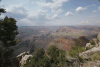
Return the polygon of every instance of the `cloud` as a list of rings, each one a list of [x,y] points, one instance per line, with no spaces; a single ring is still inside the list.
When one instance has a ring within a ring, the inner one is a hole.
[[[34,22],[33,22],[30,20],[26,18],[24,18],[20,20],[17,22],[17,25],[21,26],[25,26],[29,25],[30,26],[35,25]]]
[[[60,13],[64,10],[60,9],[59,9],[63,4],[64,2],[68,2],[70,0],[51,0],[54,2],[47,2],[49,3],[43,2],[38,2],[36,3],[42,6],[42,8],[46,8],[51,9],[51,11],[55,13],[56,11],[56,13]]]
[[[87,8],[91,6],[97,6],[94,4],[84,7]]]
[[[49,12],[46,10],[39,10],[38,12],[34,14],[34,12],[32,12],[26,17],[28,18],[22,19],[21,18],[20,22],[25,22],[25,24],[29,22],[28,21],[34,25],[45,25],[47,23],[45,22],[53,21],[57,19],[59,19],[61,18],[57,15],[59,14],[54,14],[53,16],[47,13]]]
[[[83,21],[79,24],[83,24],[82,25],[90,23],[89,21]]]
[[[0,15],[0,19],[2,19],[6,16],[3,14],[2,14]]]
[[[17,5],[13,6],[15,5],[12,5],[6,8],[6,12],[5,15],[7,15],[9,17],[13,17],[18,20],[23,18],[27,17],[28,14],[27,13],[26,7],[25,9],[23,6]]]
[[[54,19],[60,19],[60,18],[57,14],[53,14],[55,15],[51,18]]]
[[[34,2],[31,3],[34,4]]]
[[[100,10],[100,6],[99,5],[98,10]]]
[[[18,22],[18,26],[20,24],[21,25],[30,25],[28,24],[32,25],[30,24],[35,25],[44,25],[46,22],[51,21],[58,19],[60,19],[60,16],[59,18],[58,13],[60,13],[64,10],[60,9],[58,9],[57,13],[53,15],[49,15],[47,10],[39,10],[35,13],[31,11],[32,12],[28,13],[28,10],[20,5],[18,6],[19,5],[14,6],[12,5],[6,8],[7,13],[5,15],[9,16],[7,17],[12,17],[16,19]],[[21,23],[19,23],[19,22],[20,22]]]
[[[6,6],[2,3],[0,3],[0,8],[4,8]]]
[[[75,10],[77,13],[81,13],[87,9],[88,8],[79,7]]]
[[[98,9],[93,11],[93,13],[98,12],[96,11],[100,11],[100,7],[99,5]]]
[[[72,16],[75,15],[71,12],[68,12],[64,15],[67,16]]]
[[[89,21],[84,22],[87,23],[89,23]]]
[[[58,14],[64,11],[62,10],[64,9],[59,9],[57,10],[53,10],[50,12],[56,13],[54,14]]]
[[[91,6],[96,6],[93,4],[85,7],[77,7],[75,11],[78,13],[83,13],[87,8]]]
[[[97,12],[97,10],[94,10],[93,13]]]
[[[26,14],[27,12],[26,8],[22,6],[18,5],[14,5],[16,6],[12,5],[6,8],[7,13],[8,12],[13,12],[22,14]]]
[[[91,5],[95,6],[97,5],[93,4]]]

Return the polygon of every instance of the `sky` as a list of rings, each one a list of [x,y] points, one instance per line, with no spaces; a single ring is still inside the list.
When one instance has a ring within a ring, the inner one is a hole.
[[[100,25],[100,0],[2,0],[0,3],[0,8],[2,8],[6,9],[6,13],[2,13],[0,16],[0,19],[2,19],[6,16],[15,18],[17,20],[16,24],[19,26],[53,26],[70,25]]]

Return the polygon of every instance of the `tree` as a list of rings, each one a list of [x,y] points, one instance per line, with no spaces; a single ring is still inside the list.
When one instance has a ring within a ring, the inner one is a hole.
[[[65,50],[59,49],[59,53],[58,58],[57,56],[59,63],[58,61],[58,66],[63,67],[64,67],[64,64],[68,64],[66,62],[65,53],[67,52],[63,51]]]
[[[53,63],[57,64],[58,62],[57,58],[59,54],[58,52],[59,52],[57,47],[54,45],[50,46],[47,50],[47,53],[50,57],[51,59],[51,63]]]
[[[0,9],[0,16],[1,14],[1,13],[5,13],[6,12],[5,9],[1,8]],[[1,3],[1,0],[0,1]]]
[[[74,57],[76,57],[80,55],[78,54],[85,51],[85,48],[82,48],[78,43],[74,44],[77,45],[75,47],[71,47],[71,51],[68,52],[69,56]]]
[[[45,54],[45,52],[43,48],[38,48],[36,51],[36,52],[32,58],[28,60],[27,61],[25,65],[23,66],[26,67],[50,67],[50,64],[49,59]],[[29,60],[30,60],[30,61],[29,62]]]
[[[51,62],[50,61],[51,67],[64,67],[64,64],[68,64],[66,62],[65,53],[67,52],[63,51],[65,50],[59,49],[54,45],[50,46],[47,50],[47,54],[50,56],[50,60]]]
[[[90,40],[90,44],[92,45],[96,45],[95,41],[94,40]]]
[[[16,43],[15,38],[18,33],[17,30],[18,27],[16,25],[16,20],[13,18],[8,18],[7,16],[3,19],[5,20],[0,20],[0,43],[1,41],[0,46],[0,50],[1,48],[0,53],[0,61],[1,67],[12,67],[11,61],[13,50],[14,49],[9,48],[12,46],[16,45]]]
[[[59,49],[55,46],[53,45],[47,49],[47,53],[47,54],[46,54],[43,48],[41,48],[37,49],[35,54],[34,55],[31,59],[27,60],[27,63],[23,66],[26,67],[62,67],[67,66],[65,55],[65,51],[61,49]],[[48,54],[49,55],[49,59],[47,55]],[[29,60],[30,60],[30,61],[29,62]]]
[[[1,14],[1,13],[5,13],[6,12],[5,9],[1,8],[0,9],[0,16]]]
[[[8,47],[16,45],[16,43],[15,38],[18,33],[17,30],[18,27],[16,25],[16,20],[13,18],[8,18],[7,15],[4,19],[4,21],[0,22],[0,40],[2,43],[2,47],[4,48],[8,48]]]
[[[78,63],[80,67],[80,63],[86,61],[82,58],[84,57],[79,56],[79,52],[80,53],[85,51],[85,48],[82,48],[78,43],[74,44],[77,46],[75,47],[71,47],[71,51],[68,52],[68,55],[72,57],[76,58],[79,63]]]

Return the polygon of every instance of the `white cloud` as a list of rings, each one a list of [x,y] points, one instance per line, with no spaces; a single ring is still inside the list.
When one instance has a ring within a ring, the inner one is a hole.
[[[89,23],[89,21],[84,22],[87,23]]]
[[[0,19],[2,19],[6,16],[2,14],[1,14],[0,17]]]
[[[32,26],[30,25],[35,25],[33,22],[26,18],[22,18],[24,19],[19,20],[17,24],[23,26],[27,25]]]
[[[67,16],[72,16],[75,15],[71,12],[68,12],[64,15]]]
[[[91,6],[97,6],[94,4],[84,7],[87,8]]]
[[[100,11],[100,7],[99,5],[98,10],[94,10],[93,13],[98,12],[96,11]]]
[[[51,2],[45,3],[47,2],[37,2],[38,4],[44,8],[50,8],[52,12],[56,13],[60,13],[64,10],[60,9],[59,9],[63,4],[64,2],[68,2],[70,0],[53,0],[52,4]]]
[[[59,14],[54,14],[53,16],[47,13],[49,12],[46,10],[40,10],[38,11],[36,12],[38,13],[31,12],[27,17],[27,19],[31,21],[37,25],[45,25],[46,22],[53,21],[57,19],[59,19],[61,18],[57,15]],[[24,20],[24,19],[23,18],[23,20]]]
[[[60,19],[60,18],[57,14],[53,14],[55,15],[51,18],[54,19]]]
[[[62,10],[64,9],[59,9],[57,10],[52,10],[51,12],[58,14],[64,11]]]
[[[27,9],[25,7],[18,5],[14,5],[16,6],[12,5],[6,8],[6,12],[5,15],[9,16],[7,17],[12,17],[16,19],[17,20],[19,20],[23,18],[26,18],[28,14],[27,13]]]
[[[0,3],[0,8],[4,8],[5,5],[2,3]]]
[[[97,5],[93,4],[91,5],[95,6]]]
[[[84,12],[87,8],[91,6],[96,6],[94,4],[84,7],[77,7],[75,11],[78,13],[80,13]]]
[[[34,2],[31,3],[34,4]]]
[[[93,13],[97,12],[97,10],[94,10]]]
[[[26,8],[20,5],[10,5],[10,6],[6,8],[7,13],[8,12],[12,12],[17,13],[26,14],[27,12]]]
[[[99,5],[98,10],[100,10],[100,6]]]
[[[83,21],[79,24],[85,25],[83,24],[89,24],[91,22],[87,21]]]
[[[79,7],[75,10],[77,13],[81,13],[87,9],[88,8]]]

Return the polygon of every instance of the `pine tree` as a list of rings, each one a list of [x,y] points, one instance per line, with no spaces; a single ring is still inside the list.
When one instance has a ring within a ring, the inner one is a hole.
[[[2,20],[0,20],[0,67],[12,67],[12,61],[11,63],[12,57],[13,49],[9,48],[12,46],[16,45],[16,43],[15,38],[18,33],[17,30],[18,27],[16,25],[16,20],[13,18],[8,18],[7,16]],[[2,9],[0,9],[0,13],[5,13],[5,11],[2,7]]]
[[[5,9],[1,8],[0,9],[0,16],[1,14],[1,13],[5,13],[6,12]],[[1,0],[0,1],[1,3]]]

